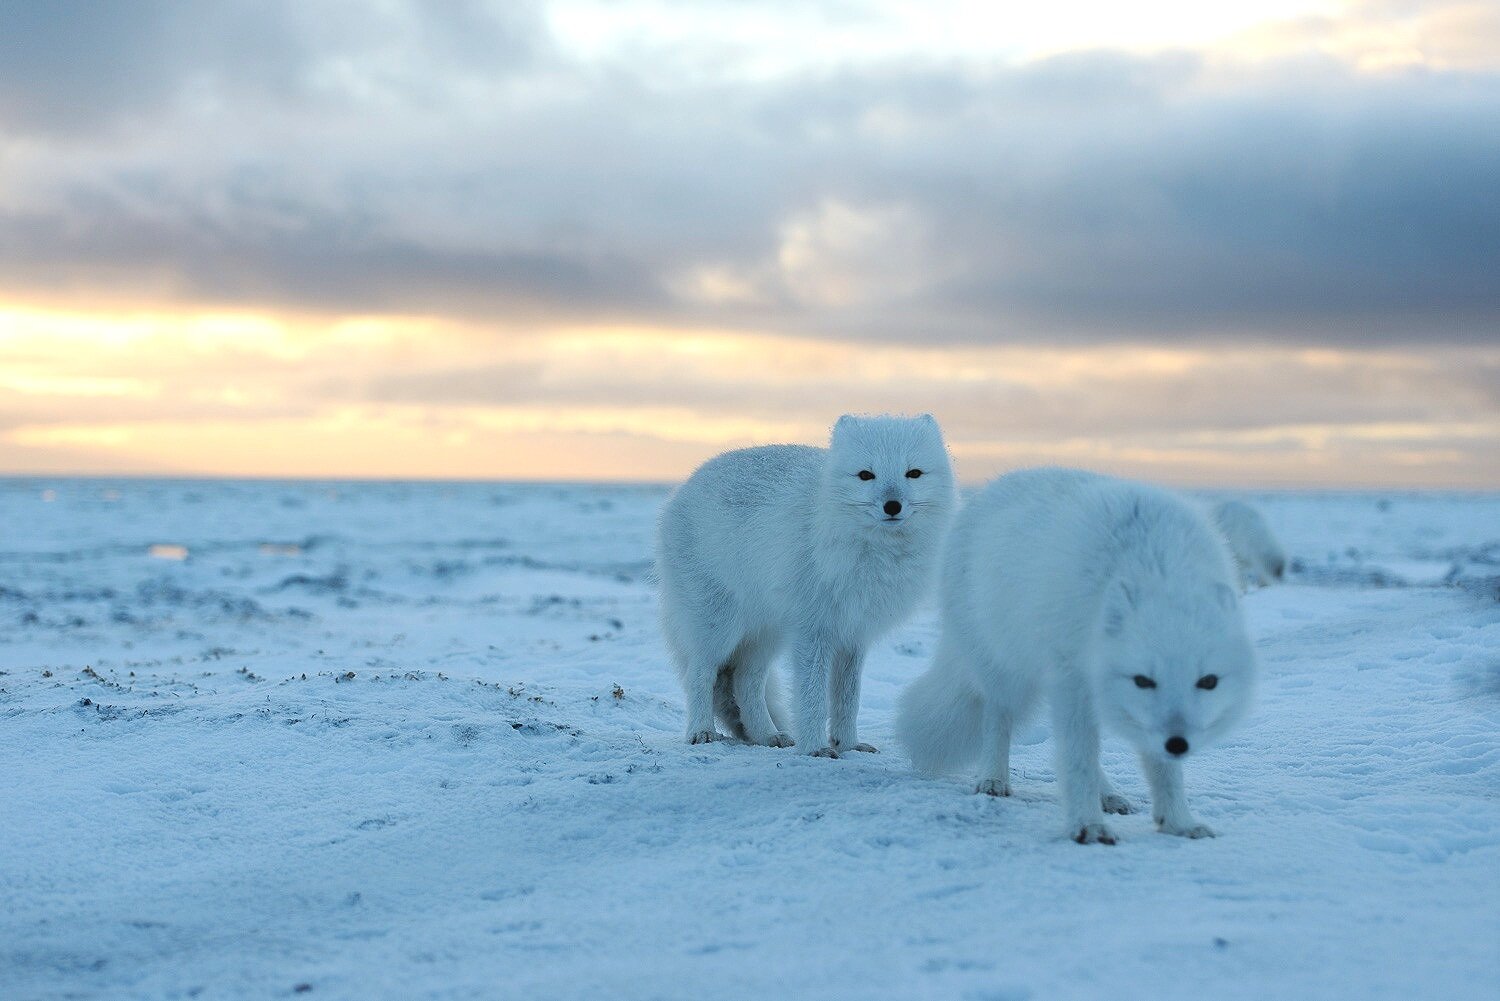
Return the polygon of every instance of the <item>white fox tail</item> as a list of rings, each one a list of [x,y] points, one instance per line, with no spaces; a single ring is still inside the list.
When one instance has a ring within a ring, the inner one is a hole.
[[[981,737],[982,704],[979,694],[953,672],[942,668],[942,653],[940,649],[937,663],[907,687],[900,697],[896,723],[897,737],[918,770],[928,774],[950,773],[973,760],[978,754]]]

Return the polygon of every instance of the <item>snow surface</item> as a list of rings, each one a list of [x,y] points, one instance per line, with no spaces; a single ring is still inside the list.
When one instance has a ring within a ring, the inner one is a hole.
[[[731,743],[687,746],[679,691],[656,632],[649,540],[663,488],[8,479],[0,492],[0,997],[787,998],[1479,998],[1500,990],[1500,496],[1251,494],[1293,557],[1289,583],[1246,598],[1265,669],[1259,709],[1235,737],[1188,764],[1191,802],[1221,837],[1199,843],[1153,833],[1145,813],[1114,820],[1119,846],[1078,846],[1062,838],[1048,746],[1038,730],[1014,753],[1015,798],[972,796],[965,781],[918,778],[890,739],[894,700],[934,645],[934,616],[926,612],[871,653],[861,731],[886,753],[829,760]],[[1145,785],[1123,745],[1107,742],[1105,766],[1122,792],[1144,806]]]

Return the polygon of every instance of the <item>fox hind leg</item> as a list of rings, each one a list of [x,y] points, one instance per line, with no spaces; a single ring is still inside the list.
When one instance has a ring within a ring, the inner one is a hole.
[[[721,738],[715,727],[716,700],[722,704],[720,673],[730,659],[739,633],[735,603],[730,595],[711,581],[665,560],[661,568],[662,580],[663,626],[685,692],[687,741],[692,744],[706,743]]]
[[[986,697],[982,714],[982,741],[980,773],[975,792],[995,796],[1010,796],[1012,791],[1009,780],[1009,760],[1012,737],[1013,717],[1010,707],[1001,705]]]
[[[1098,773],[1098,780],[1101,797],[1101,805],[1104,813],[1126,815],[1133,812],[1133,808],[1129,801],[1114,789],[1100,766]]]
[[[733,699],[738,711],[739,736],[752,743],[768,746],[785,747],[792,745],[792,738],[781,732],[769,709],[767,688],[777,646],[767,637],[747,637],[737,649],[731,662],[731,683]]]

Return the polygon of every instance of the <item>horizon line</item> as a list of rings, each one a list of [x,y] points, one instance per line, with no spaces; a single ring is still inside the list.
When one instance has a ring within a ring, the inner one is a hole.
[[[250,483],[393,485],[494,485],[547,487],[634,488],[675,488],[687,479],[659,480],[564,478],[379,476],[347,475],[313,476],[305,475],[121,472],[30,472],[0,471],[0,482],[35,481],[141,481],[215,483],[245,482]],[[1081,466],[1055,468],[1078,468],[1121,479],[1160,485],[1176,490],[1207,493],[1376,494],[1500,496],[1500,486],[1484,487],[1378,484],[1353,485],[1299,484],[1208,485],[1117,474]],[[1019,466],[993,477],[975,481],[958,478],[959,490],[975,490],[1010,472],[1034,468],[1050,468],[1044,466]]]

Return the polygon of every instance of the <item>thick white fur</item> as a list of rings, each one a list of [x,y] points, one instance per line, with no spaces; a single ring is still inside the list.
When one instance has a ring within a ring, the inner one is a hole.
[[[979,759],[979,792],[1008,796],[1010,734],[1044,695],[1050,704],[1058,774],[1068,833],[1077,841],[1114,843],[1102,812],[1130,812],[1129,804],[1112,790],[1098,763],[1101,723],[1134,744],[1152,791],[1154,816],[1160,831],[1195,838],[1214,833],[1191,816],[1183,790],[1180,758],[1167,753],[1166,740],[1181,736],[1191,754],[1212,743],[1242,717],[1250,702],[1257,665],[1239,610],[1230,558],[1221,538],[1195,506],[1164,490],[1075,470],[1037,469],[1008,474],[991,483],[963,510],[947,540],[940,591],[941,634],[933,665],[902,694],[897,735],[921,771],[947,773]],[[1143,690],[1133,680],[1138,674],[1153,680],[1157,687]],[[1212,691],[1197,686],[1209,673],[1218,678]]]
[[[831,756],[846,750],[875,750],[857,740],[856,721],[863,658],[870,642],[908,616],[933,585],[944,533],[956,504],[949,458],[937,423],[927,415],[915,418],[844,416],[834,426],[829,449],[781,444],[727,452],[702,465],[666,504],[659,527],[658,558],[664,632],[686,691],[689,741],[696,743],[715,739],[715,715],[730,732],[754,743],[787,747],[773,692],[766,691],[774,657],[785,647],[791,647],[795,742],[803,752]],[[893,520],[883,509],[888,501],[900,502],[901,511]],[[860,471],[874,472],[874,480],[861,480]]]
[[[1283,579],[1286,563],[1286,557],[1283,549],[1260,513],[1253,507],[1240,501],[1230,500],[1215,505],[1212,510],[1213,521],[1227,541],[1238,568],[1242,585],[1266,586]]]

